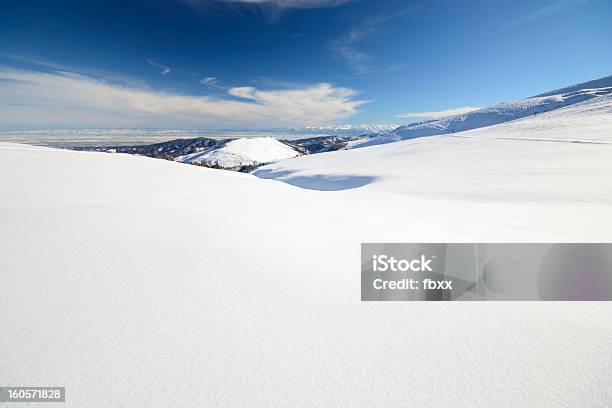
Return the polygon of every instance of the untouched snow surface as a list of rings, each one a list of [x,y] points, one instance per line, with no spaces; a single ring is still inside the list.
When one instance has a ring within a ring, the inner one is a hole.
[[[299,155],[297,151],[291,147],[271,137],[263,137],[261,138],[243,138],[230,141],[223,147],[210,151],[200,152],[178,157],[174,160],[185,163],[196,164],[204,164],[207,166],[216,166],[227,169],[235,169],[244,166],[248,166],[271,162],[292,157]]]
[[[401,126],[392,132],[383,134],[370,139],[349,142],[348,148],[359,148],[427,136],[449,134],[474,129],[481,128],[547,112],[591,99],[603,95],[608,95],[612,93],[612,76],[579,84],[533,97],[513,102],[508,102],[458,115]]]
[[[612,241],[612,146],[610,142],[609,99],[599,99],[548,118],[541,116],[455,137],[422,138],[384,146],[299,157],[270,165],[256,172],[302,186],[339,191],[318,191],[242,174],[129,155],[68,151],[0,143],[0,232],[2,292],[0,299],[0,385],[66,385],[68,407],[244,407],[296,406],[405,407],[605,407],[612,399],[612,305],[604,302],[445,302],[360,302],[360,242]],[[601,143],[571,143],[575,140]]]

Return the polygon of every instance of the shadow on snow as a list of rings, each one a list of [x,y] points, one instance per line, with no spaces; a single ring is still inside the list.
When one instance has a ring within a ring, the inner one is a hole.
[[[275,179],[294,186],[310,190],[329,191],[337,191],[358,188],[364,186],[373,182],[377,178],[369,176],[337,175],[319,175],[297,176],[291,176],[296,172],[289,170],[278,170],[262,169],[257,170],[252,173],[256,176],[263,179]]]

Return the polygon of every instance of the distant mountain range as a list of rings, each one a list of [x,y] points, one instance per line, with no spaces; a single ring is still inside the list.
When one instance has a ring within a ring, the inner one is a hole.
[[[330,125],[293,128],[243,129],[199,130],[195,129],[126,128],[89,128],[61,129],[41,129],[0,131],[0,141],[6,141],[46,146],[71,148],[131,146],[160,143],[175,139],[192,139],[196,138],[229,139],[257,137],[273,137],[279,139],[296,139],[320,136],[357,136],[382,133],[394,130],[398,125],[361,124],[357,125]]]
[[[391,125],[362,124],[358,125],[338,125],[316,126],[311,126],[303,128],[298,128],[292,129],[297,133],[307,133],[312,132],[312,133],[335,134],[357,134],[380,133],[384,133],[389,132],[399,127],[400,125],[391,124]]]
[[[373,135],[355,136],[347,135],[343,136],[320,136],[291,140],[266,137],[232,138],[222,139],[201,137],[189,139],[177,139],[165,142],[132,146],[117,146],[73,147],[77,150],[85,150],[132,154],[177,161],[184,163],[216,168],[240,171],[249,171],[263,164],[294,156],[312,154],[338,150],[346,148],[348,143],[370,138]]]
[[[458,115],[414,123],[400,127],[390,132],[365,140],[354,141],[349,144],[349,148],[363,147],[421,137],[456,133],[489,126],[543,113],[560,108],[568,106],[600,96],[612,93],[612,76],[598,79],[560,89],[513,102],[507,102]]]
[[[199,137],[187,139],[178,139],[158,143],[133,146],[112,146],[80,147],[79,149],[135,154],[177,161],[190,164],[241,171],[250,171],[264,164],[301,155],[307,155],[346,149],[359,148],[427,136],[451,134],[482,128],[540,114],[586,101],[601,96],[612,94],[612,76],[575,85],[514,102],[507,102],[462,114],[397,127],[393,125],[335,125],[288,129],[240,130],[249,137]],[[288,136],[310,134],[317,136],[298,138]],[[169,130],[159,130],[167,135],[174,134]]]

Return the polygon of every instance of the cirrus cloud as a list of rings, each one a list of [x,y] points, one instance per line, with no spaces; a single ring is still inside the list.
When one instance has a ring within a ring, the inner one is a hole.
[[[162,75],[166,75],[170,73],[171,72],[171,68],[168,67],[160,64],[151,59],[147,59],[146,61],[151,65],[161,70],[160,72]]]
[[[199,8],[216,3],[237,3],[278,7],[283,8],[306,9],[336,7],[352,0],[181,0],[193,8]]]
[[[367,101],[356,99],[357,91],[324,83],[289,89],[258,89],[251,87],[240,87],[230,88],[225,97],[179,94],[108,83],[102,80],[66,71],[44,72],[21,70],[0,66],[0,127],[15,128],[88,126],[101,127],[185,127],[207,129],[229,127],[305,126],[314,123],[327,123],[346,118],[354,114]]]
[[[215,85],[217,81],[217,78],[215,77],[206,77],[199,80],[199,83],[203,85]]]

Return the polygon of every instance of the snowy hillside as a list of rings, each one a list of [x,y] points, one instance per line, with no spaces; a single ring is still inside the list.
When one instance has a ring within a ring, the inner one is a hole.
[[[273,406],[340,407],[604,407],[612,401],[610,347],[612,335],[612,307],[606,302],[468,302],[452,303],[360,302],[360,242],[612,242],[612,96],[606,95],[519,120],[444,136],[426,137],[380,146],[295,157],[264,166],[250,174],[222,171],[133,155],[70,151],[0,142],[0,269],[3,273],[0,300],[2,366],[0,384],[66,386],[67,408],[177,406],[269,407]],[[270,160],[291,153],[266,140],[258,144],[237,143],[218,158],[229,163]]]
[[[175,160],[183,163],[204,165],[208,167],[217,167],[225,169],[239,169],[246,166],[254,166],[260,164],[298,156],[300,153],[291,147],[275,139],[268,137],[263,138],[245,138],[233,140],[228,142],[222,147],[177,157]]]
[[[612,95],[606,95],[543,114],[484,128],[449,135],[414,139],[379,146],[307,156],[282,161],[259,168],[253,173],[260,177],[275,179],[304,188],[335,190],[359,187],[363,189],[434,199],[486,200],[500,204],[520,197],[520,202],[532,204],[555,199],[556,204],[580,206],[600,204],[612,205],[612,184],[609,175],[612,170]],[[604,232],[594,224],[592,229]],[[612,215],[603,218],[611,221]]]
[[[400,127],[393,131],[367,140],[351,142],[349,148],[363,147],[426,136],[449,134],[489,126],[539,114],[587,100],[595,97],[612,93],[612,76],[587,82],[518,101],[505,103],[469,112],[464,114],[416,123]]]

